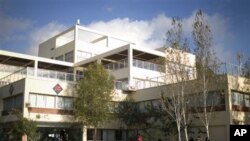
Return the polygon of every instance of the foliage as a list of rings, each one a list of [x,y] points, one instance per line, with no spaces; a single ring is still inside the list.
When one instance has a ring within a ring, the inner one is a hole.
[[[84,72],[84,77],[76,83],[76,97],[73,104],[75,117],[77,121],[82,123],[83,125],[90,126],[95,126],[95,130],[100,124],[102,124],[107,121],[111,118],[110,109],[110,102],[112,99],[112,94],[114,87],[114,79],[109,73],[103,66],[103,65],[96,63],[94,63],[89,65],[87,69]]]
[[[242,73],[243,71],[243,76],[250,79],[250,58],[248,58],[244,64],[243,66]]]
[[[17,116],[18,120],[19,121],[15,122],[13,128],[12,133],[14,136],[14,138],[19,138],[23,135],[27,135],[27,137],[28,141],[37,141],[39,136],[39,134],[35,131],[37,131],[37,127],[36,122],[33,121],[23,117],[23,116],[20,111],[16,110],[13,110],[14,114]]]
[[[154,131],[154,132],[159,128],[155,123],[159,117],[158,116],[159,113],[153,110],[150,105],[143,105],[146,107],[142,108],[145,110],[140,109],[139,104],[138,106],[139,103],[134,101],[131,97],[130,99],[127,99],[122,102],[119,103],[116,109],[116,111],[115,113],[117,117],[120,121],[126,125],[132,135],[129,139],[130,140],[136,140],[136,135],[140,130],[140,132],[144,134],[144,140],[146,140],[145,136],[149,140],[153,139],[152,138],[152,131]],[[132,134],[135,133],[137,133],[136,134]]]
[[[138,106],[136,102],[135,103],[133,99],[126,99],[126,100],[119,103],[116,109],[116,112],[115,112],[118,119],[119,119],[130,129],[134,129],[134,130],[138,129],[142,129],[146,127],[148,124],[147,120],[148,115],[144,112],[141,111]]]
[[[168,30],[166,35],[167,37],[167,45],[169,46],[166,50],[167,55],[165,60],[166,72],[166,81],[172,84],[167,87],[162,93],[161,101],[162,99],[163,110],[167,113],[166,116],[172,119],[169,121],[174,121],[178,135],[178,140],[181,141],[181,131],[182,127],[184,128],[185,138],[188,141],[188,123],[187,112],[188,112],[186,104],[185,96],[185,92],[186,82],[191,79],[194,78],[192,74],[194,74],[194,68],[191,66],[187,67],[190,62],[190,58],[188,52],[190,52],[188,41],[183,35],[183,31],[182,22],[180,18],[173,18],[172,23],[172,29]]]
[[[201,122],[204,126],[206,130],[207,137],[209,138],[210,135],[209,130],[210,120],[212,112],[208,112],[212,110],[213,106],[210,106],[210,109],[206,109],[208,108],[207,102],[209,85],[214,85],[218,84],[216,77],[216,73],[215,72],[217,71],[219,62],[212,47],[213,43],[212,38],[212,33],[208,23],[205,18],[205,14],[200,10],[199,9],[196,13],[195,19],[193,25],[193,31],[192,33],[194,41],[196,46],[195,50],[196,60],[196,67],[198,78],[197,82],[198,82],[196,87],[201,90],[201,98],[203,105],[202,104],[203,109],[202,113],[197,112],[197,114]]]
[[[150,113],[151,117],[152,117],[153,121],[152,121],[154,128],[159,129],[167,136],[176,135],[178,131],[177,130],[175,121],[162,107],[161,102],[158,103],[161,103],[157,105],[149,104],[147,107],[147,112]]]

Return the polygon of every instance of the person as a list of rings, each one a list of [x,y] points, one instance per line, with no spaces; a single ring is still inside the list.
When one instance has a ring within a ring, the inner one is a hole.
[[[139,133],[138,136],[137,141],[143,141],[142,135]]]

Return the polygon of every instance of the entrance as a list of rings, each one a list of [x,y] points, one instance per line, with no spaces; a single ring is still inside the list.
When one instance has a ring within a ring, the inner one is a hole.
[[[52,128],[44,127],[40,127],[39,126],[38,131],[40,135],[40,141],[78,141],[82,140],[82,132],[80,128]]]

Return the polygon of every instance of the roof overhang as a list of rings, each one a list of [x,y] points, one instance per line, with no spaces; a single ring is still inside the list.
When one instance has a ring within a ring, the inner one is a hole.
[[[34,64],[36,60],[38,63],[38,68],[43,68],[55,70],[64,70],[73,67],[73,63],[65,62],[51,59],[40,57],[29,55],[18,53],[11,52],[7,51],[0,50],[0,64],[12,65],[16,66],[27,67],[34,67]]]

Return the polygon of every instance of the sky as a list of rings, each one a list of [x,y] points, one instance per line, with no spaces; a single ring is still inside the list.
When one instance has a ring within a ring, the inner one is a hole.
[[[249,9],[250,1],[246,0],[169,0],[0,0],[0,49],[10,51],[28,54],[37,55],[38,45],[42,42],[64,30],[75,25],[77,20],[80,19],[81,25],[108,33],[123,39],[131,41],[142,47],[155,48],[165,45],[165,34],[170,27],[172,17],[178,17],[182,18],[184,35],[190,38],[192,30],[192,25],[195,13],[199,8],[205,12],[206,18],[212,30],[213,36],[213,46],[219,58],[224,62],[237,63],[236,54],[239,53],[243,55],[243,61],[250,57],[250,47],[248,43],[250,40],[249,32],[250,34],[250,11]],[[191,49],[193,46],[193,40],[189,38]]]

